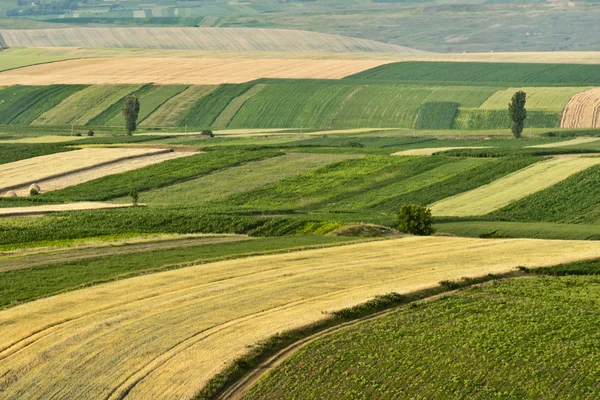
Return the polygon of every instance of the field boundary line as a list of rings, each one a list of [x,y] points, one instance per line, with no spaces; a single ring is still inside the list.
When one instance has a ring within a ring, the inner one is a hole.
[[[345,328],[363,323],[396,311],[401,307],[416,303],[432,301],[444,296],[451,295],[466,288],[480,286],[503,280],[528,277],[525,272],[516,269],[502,274],[490,274],[474,278],[463,278],[459,281],[455,281],[419,290],[401,296],[401,301],[394,301],[379,308],[369,310],[361,315],[350,320],[341,318],[336,315],[339,311],[330,313],[330,317],[310,325],[302,327],[268,338],[264,342],[279,338],[288,339],[282,348],[275,343],[273,347],[261,347],[263,342],[259,343],[254,346],[259,348],[258,352],[248,353],[235,360],[227,367],[225,371],[212,378],[202,390],[195,396],[193,400],[240,400],[252,386],[265,375],[278,366],[306,345],[325,336]],[[229,369],[233,375],[245,366],[251,366],[247,371],[242,371],[238,377],[228,375]],[[369,301],[353,307],[348,310],[354,310],[370,306]],[[216,387],[211,388],[211,384]]]
[[[48,176],[42,179],[38,180],[29,181],[15,185],[4,187],[0,187],[0,192],[18,189],[22,188],[35,183],[42,183],[46,181],[67,176],[72,174],[86,171],[120,162],[128,160],[146,157],[170,152],[172,149],[161,149],[151,153],[134,155],[123,157],[117,159],[104,162],[95,165],[71,170],[67,172]]]

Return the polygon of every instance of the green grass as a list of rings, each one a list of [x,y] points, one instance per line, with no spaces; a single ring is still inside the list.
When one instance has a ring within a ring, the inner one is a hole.
[[[242,94],[231,101],[223,110],[216,119],[212,125],[213,129],[222,129],[227,128],[229,124],[234,117],[241,108],[247,101],[258,93],[267,86],[263,84],[257,84]]]
[[[32,123],[35,125],[84,125],[127,95],[139,89],[142,85],[94,85],[80,91],[70,96],[55,107],[43,114]]]
[[[435,301],[406,306],[388,315],[337,331],[304,346],[252,387],[244,398],[249,399],[394,398],[515,399],[563,398],[568,399],[600,397],[599,377],[598,326],[600,315],[600,278],[596,276],[550,278],[516,279],[470,289]]]
[[[415,129],[451,129],[458,111],[459,104],[451,102],[427,102],[422,104],[418,112],[415,125]]]
[[[137,252],[126,254],[112,255],[110,248],[100,257],[39,266],[0,273],[0,307],[82,287],[112,280],[125,278],[131,275],[175,267],[179,264],[207,262],[218,259],[227,258],[307,247],[315,247],[345,242],[350,238],[321,236],[295,236],[276,238],[262,238],[224,243],[203,244],[201,239],[196,246],[179,247]]]
[[[182,116],[194,102],[198,101],[209,94],[217,88],[216,86],[189,86],[178,94],[172,97],[161,105],[144,119],[140,124],[141,127],[171,127],[176,126],[178,121],[182,118]]]
[[[72,150],[66,147],[62,144],[0,144],[0,164],[3,164],[34,157]]]
[[[134,189],[140,192],[160,188],[202,176],[221,169],[236,166],[242,163],[276,156],[282,153],[276,150],[261,150],[257,151],[219,152],[215,151],[172,160],[116,175],[112,175],[74,186],[42,195],[39,197],[53,201],[83,201],[90,200],[101,201],[126,196]]]
[[[485,221],[450,221],[444,222],[443,220],[436,223],[435,227],[438,232],[452,234],[457,236],[470,237],[497,238],[524,238],[545,239],[568,240],[600,240],[600,225],[592,225],[539,222],[511,222],[491,220]]]
[[[495,110],[460,108],[458,112],[452,128],[460,130],[506,129],[510,128],[511,124],[507,109]],[[529,110],[527,113],[527,118],[525,123],[526,129],[530,127],[541,128],[556,128],[560,127],[562,112]]]
[[[533,194],[492,213],[490,217],[503,220],[515,221],[577,223],[597,223],[600,219],[600,211],[598,207],[600,200],[600,166],[595,166],[573,175],[565,180],[539,192]]]
[[[556,87],[548,88],[542,87],[530,88],[511,88],[496,92],[480,106],[481,109],[506,110],[511,99],[515,92],[522,90],[527,94],[527,101],[526,106],[528,110],[548,110],[562,113],[564,108],[572,96],[587,89],[580,87],[568,87],[560,88]]]
[[[140,202],[152,205],[170,205],[190,207],[217,201],[221,198],[248,191],[291,177],[328,164],[344,160],[350,157],[344,155],[296,154],[289,154],[258,161],[250,162],[246,164],[216,172],[196,179],[144,193],[140,197]]]
[[[63,99],[82,88],[81,86],[53,85],[55,86],[11,86],[0,91],[0,124],[28,124],[44,112],[57,104]]]
[[[600,84],[600,72],[594,65],[574,64],[494,63],[456,62],[400,62],[385,65],[368,70],[346,78],[344,80],[367,80],[375,82],[406,83],[412,83],[457,85],[522,86],[592,86]]]
[[[250,89],[255,84],[251,83],[238,84],[240,85],[226,84],[220,86],[215,90],[199,99],[189,107],[176,125],[182,127],[187,126],[201,128],[206,128],[210,127],[224,110],[230,102]]]
[[[129,95],[135,96],[139,99],[153,90],[153,86],[151,84],[147,84],[132,92],[126,94],[99,114],[86,123],[86,125],[99,126],[103,125],[116,126],[125,126],[124,118],[122,115],[123,109],[126,99]],[[120,125],[116,122],[123,120]],[[140,106],[140,113],[142,111]]]

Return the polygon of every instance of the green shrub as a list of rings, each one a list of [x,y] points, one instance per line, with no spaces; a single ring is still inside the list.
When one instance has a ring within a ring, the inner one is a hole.
[[[401,207],[398,216],[398,229],[402,232],[422,236],[428,236],[434,234],[433,223],[433,218],[430,209],[416,204],[408,204]]]

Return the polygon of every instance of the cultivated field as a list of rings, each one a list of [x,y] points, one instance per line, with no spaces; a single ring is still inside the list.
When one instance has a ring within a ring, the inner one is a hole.
[[[77,203],[60,204],[20,207],[0,208],[0,218],[23,216],[38,215],[57,212],[75,211],[94,210],[112,209],[117,208],[129,207],[131,205],[96,202],[79,202]]]
[[[511,88],[497,92],[492,95],[478,108],[482,109],[501,110],[506,110],[511,99],[515,92],[521,90],[527,94],[527,101],[526,105],[528,110],[544,110],[562,112],[572,96],[589,88],[581,87],[527,87],[525,88]]]
[[[573,96],[566,106],[561,121],[561,127],[566,128],[595,128],[600,126],[600,114],[599,110],[600,106],[600,88],[595,88],[579,93]]]
[[[461,149],[482,149],[487,147],[477,146],[479,147],[449,147],[427,148],[423,148],[408,150],[399,151],[392,154],[394,156],[430,156],[436,153],[441,152],[452,150]]]
[[[580,137],[574,139],[562,141],[561,142],[544,144],[530,146],[530,148],[550,148],[563,147],[574,146],[593,143],[600,141],[600,138],[594,137]]]
[[[118,28],[85,28],[78,28],[31,30],[10,30],[0,29],[0,35],[9,47],[71,47],[116,48],[173,49],[202,50],[244,51],[323,52],[344,52],[423,53],[409,48],[368,40],[296,30],[245,28],[158,28],[152,27]]]
[[[250,390],[243,399],[342,399],[354,394],[359,398],[397,399],[402,398],[432,398],[447,397],[477,399],[504,398],[560,398],[565,399],[598,398],[600,394],[598,365],[600,361],[596,336],[600,304],[600,278],[578,277],[519,279],[467,290],[446,297],[442,300],[414,304],[387,315],[346,328],[325,336],[303,347]]]
[[[6,396],[78,398],[82,396],[116,398],[126,394],[128,398],[147,398],[160,390],[163,396],[189,398],[212,376],[228,362],[247,351],[247,346],[276,333],[323,318],[322,311],[331,311],[362,302],[376,295],[392,291],[407,292],[435,285],[441,280],[509,271],[518,266],[542,266],[600,256],[600,247],[596,242],[520,240],[488,240],[439,237],[421,238],[415,237],[215,263],[139,277],[89,288],[36,301],[0,312],[0,381]]]
[[[487,214],[534,193],[545,189],[595,165],[600,164],[600,158],[570,157],[556,158],[547,161],[541,162],[502,178],[490,184],[462,194],[438,202],[430,206],[433,214],[439,216],[471,216]]]
[[[145,119],[140,124],[141,127],[154,127],[175,126],[183,114],[191,107],[193,103],[208,95],[218,87],[216,86],[190,86],[182,92],[168,100],[159,107]]]
[[[45,179],[40,183],[43,187],[44,193],[65,188],[111,175],[119,174],[182,157],[187,157],[196,154],[192,152],[165,152],[156,154],[150,152],[147,156],[145,152],[141,157],[119,161],[118,160],[109,164],[78,172],[70,173],[67,175],[52,179]],[[26,185],[22,187],[13,189],[17,196],[22,197],[29,196],[29,187]]]
[[[144,84],[148,83],[165,84],[180,84],[213,85],[225,83],[240,83],[262,78],[313,79],[339,79],[386,63],[386,61],[368,60],[289,60],[283,59],[261,60],[186,59],[152,58],[104,58],[94,59],[70,60],[21,68],[0,73],[0,85],[48,85],[60,83],[67,84],[94,84],[98,85],[119,84]]]
[[[0,192],[20,187],[34,183],[39,183],[44,192],[43,181],[86,170],[123,160],[153,155],[166,152],[165,150],[132,148],[88,148],[84,149],[36,157],[0,165]]]

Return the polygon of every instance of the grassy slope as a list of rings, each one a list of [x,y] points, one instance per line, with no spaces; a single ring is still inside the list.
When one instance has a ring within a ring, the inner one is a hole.
[[[580,277],[520,279],[472,289],[435,301],[402,308],[392,314],[341,330],[309,344],[279,366],[249,392],[245,399],[337,398],[357,396],[385,398],[440,397],[482,399],[496,397],[516,399],[557,397],[566,398],[593,398],[600,395],[600,389],[597,384],[600,360],[598,349],[597,325],[600,317],[600,277]]]
[[[139,100],[143,96],[149,93],[153,90],[153,85],[147,84],[132,92],[126,94],[121,98],[117,101],[112,104],[107,108],[89,121],[88,121],[86,125],[94,125],[98,126],[105,125],[113,126],[117,124],[111,124],[114,119],[118,119],[120,115],[123,120],[123,126],[124,124],[124,117],[122,117],[123,107],[128,96],[131,95],[136,96]]]
[[[312,169],[350,158],[346,155],[290,154],[259,161],[252,162],[239,166],[223,170],[189,181],[141,194],[140,201],[152,205],[172,205],[189,207],[215,201],[228,196],[247,191],[296,175],[304,173]]]
[[[139,252],[130,254],[112,255],[108,248],[105,255],[96,258],[39,266],[0,273],[0,308],[15,302],[22,302],[64,291],[71,290],[94,283],[124,278],[133,274],[158,270],[164,267],[178,264],[206,262],[212,260],[295,248],[340,243],[349,239],[323,236],[296,236],[277,238],[264,238],[226,243],[204,244],[201,240],[194,246]]]
[[[240,163],[272,157],[281,154],[276,150],[259,150],[261,151],[215,152],[210,152],[193,156],[176,159],[120,174],[108,176],[58,191],[51,192],[40,197],[50,200],[73,201],[80,201],[93,200],[97,201],[110,199],[128,195],[131,190],[145,191],[159,188],[195,178],[212,172],[221,169],[239,165]]]
[[[532,64],[500,63],[444,62],[440,63],[432,62],[400,62],[381,66],[347,77],[346,80],[367,80],[377,82],[404,83],[411,83],[459,85],[469,84],[476,85],[529,86],[590,86],[600,84],[600,72],[594,65],[574,64]]]
[[[214,86],[189,86],[189,87],[162,104],[145,119],[140,124],[141,127],[166,127],[175,126],[182,116],[193,103],[203,97],[206,96],[217,88]]]
[[[84,125],[125,96],[140,88],[140,85],[94,85],[80,91],[67,98],[55,107],[43,114],[32,123],[35,125]]]

